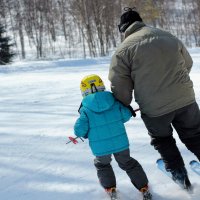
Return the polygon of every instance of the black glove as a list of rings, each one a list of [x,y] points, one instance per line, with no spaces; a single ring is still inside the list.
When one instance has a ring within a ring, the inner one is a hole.
[[[136,114],[133,108],[129,105],[129,106],[126,107],[131,111],[129,112],[131,112],[133,117],[136,117]]]

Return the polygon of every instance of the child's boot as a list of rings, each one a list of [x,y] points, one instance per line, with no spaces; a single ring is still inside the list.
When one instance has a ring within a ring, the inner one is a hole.
[[[140,189],[140,193],[141,192],[143,196],[143,200],[152,200],[152,195],[149,190],[148,186],[146,184],[146,186]]]
[[[109,196],[110,196],[111,200],[117,200],[117,195],[116,188],[114,187],[110,188],[106,188],[105,190]]]

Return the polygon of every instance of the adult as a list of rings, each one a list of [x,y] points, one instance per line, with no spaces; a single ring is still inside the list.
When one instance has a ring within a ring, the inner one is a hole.
[[[173,126],[177,132],[181,141],[185,144],[188,149],[196,155],[200,161],[200,111],[195,99],[195,95],[192,82],[189,75],[193,63],[192,59],[187,50],[181,41],[170,33],[160,29],[148,26],[144,23],[138,12],[128,7],[122,15],[119,27],[119,31],[125,34],[125,39],[117,49],[113,56],[109,71],[109,79],[111,82],[111,89],[117,99],[127,106],[131,104],[133,90],[135,100],[139,105],[141,112],[141,116],[151,138],[151,143],[160,154],[164,161],[166,169],[172,173],[173,179],[182,182],[186,181],[190,184],[184,162],[179,150],[173,137]]]

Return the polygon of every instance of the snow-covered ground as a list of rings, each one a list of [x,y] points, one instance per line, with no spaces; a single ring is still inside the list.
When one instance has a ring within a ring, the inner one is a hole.
[[[109,82],[107,79],[110,58],[102,58],[98,59],[78,60],[70,60],[27,62],[18,62],[8,66],[0,68],[0,200],[104,200],[108,199],[104,191],[99,185],[93,163],[93,156],[90,151],[87,141],[78,143],[77,145],[71,144],[66,145],[67,136],[73,136],[73,125],[78,115],[77,110],[82,99],[79,89],[80,80],[86,75],[93,73],[99,74],[103,79],[109,91]],[[200,200],[200,177],[197,177],[190,169],[188,164],[190,160],[195,158],[184,146],[174,134],[177,139],[177,143],[184,158],[189,174],[191,181],[195,185],[194,194],[189,194],[182,190],[156,168],[155,162],[159,156],[158,154],[149,143],[150,139],[138,113],[137,117],[129,121],[126,125],[130,143],[131,155],[137,159],[142,164],[149,178],[151,190],[155,200]],[[119,168],[114,160],[112,163],[116,173],[118,188],[122,200],[141,200],[141,194],[133,187],[124,171]],[[190,51],[194,61],[194,66],[191,73],[191,77],[194,83],[197,101],[200,105],[200,49],[191,49]],[[134,109],[138,106],[133,103]]]

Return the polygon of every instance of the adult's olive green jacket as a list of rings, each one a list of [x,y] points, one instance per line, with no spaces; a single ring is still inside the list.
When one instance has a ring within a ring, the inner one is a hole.
[[[131,105],[133,90],[135,100],[139,105],[141,112],[151,117],[155,117],[160,116],[195,102],[195,96],[193,88],[193,84],[189,76],[190,71],[193,63],[191,57],[181,41],[171,34],[165,31],[155,28],[147,26],[142,22],[135,22],[125,31],[125,39],[118,48],[112,58],[112,59],[109,71],[109,79],[111,82],[111,89],[117,99],[121,101],[125,105]]]

